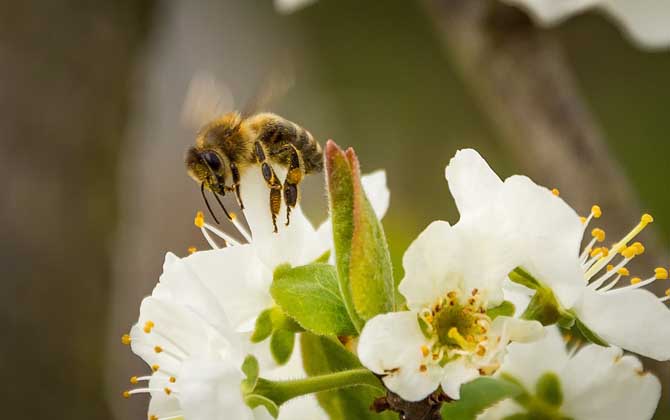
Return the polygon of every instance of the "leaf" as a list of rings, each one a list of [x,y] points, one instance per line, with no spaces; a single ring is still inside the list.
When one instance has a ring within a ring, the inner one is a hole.
[[[504,380],[487,377],[482,377],[461,386],[461,398],[453,402],[444,404],[441,410],[442,418],[450,420],[474,420],[482,412],[486,409],[505,399],[516,397],[524,392],[522,388],[515,384]]]
[[[398,414],[387,412],[378,414],[371,411],[370,407],[375,399],[384,395],[382,391],[366,386],[356,386],[350,388],[321,392],[316,395],[319,402],[332,420],[398,420]],[[362,367],[356,356],[347,350],[337,340],[304,332],[300,339],[304,367],[307,374],[311,376],[336,372],[348,369],[353,369]]]
[[[320,335],[355,335],[357,332],[349,317],[348,313],[341,296],[335,267],[322,263],[314,263],[309,265],[276,271],[270,291],[273,298],[283,311],[305,329]]]
[[[492,320],[500,316],[513,316],[515,311],[515,306],[512,302],[508,301],[503,301],[501,304],[493,308],[487,310],[487,314]]]
[[[273,357],[276,362],[281,365],[285,364],[289,360],[294,348],[295,338],[295,332],[285,329],[278,329],[273,332],[270,341],[270,349]]]
[[[326,168],[330,211],[333,228],[333,235],[337,269],[341,293],[346,307],[352,321],[358,332],[363,328],[364,321],[378,314],[392,311],[394,307],[394,286],[390,256],[383,229],[365,195],[360,179],[359,161],[351,148],[345,153],[334,142],[328,141],[326,149]]]

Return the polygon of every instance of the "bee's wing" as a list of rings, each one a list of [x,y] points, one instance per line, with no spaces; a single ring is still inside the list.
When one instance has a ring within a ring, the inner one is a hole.
[[[234,99],[231,91],[226,84],[216,79],[212,73],[205,70],[196,73],[191,80],[187,92],[182,109],[181,119],[183,124],[191,129],[196,130],[200,129],[203,125],[214,119],[234,110]]]
[[[255,93],[246,103],[242,111],[242,116],[247,117],[265,110],[268,105],[274,100],[283,96],[292,88],[295,83],[295,74],[294,59],[287,54],[285,54],[274,61],[272,69],[265,75],[264,79]]]

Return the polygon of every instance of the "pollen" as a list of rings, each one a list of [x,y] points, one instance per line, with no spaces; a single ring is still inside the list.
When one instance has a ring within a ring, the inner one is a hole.
[[[595,205],[591,207],[591,213],[592,213],[594,218],[600,218],[602,215],[602,211],[600,207],[601,206]]]
[[[636,242],[631,245],[631,246],[635,248],[636,252],[636,255],[641,255],[645,252],[645,248],[643,244],[639,242]]]
[[[626,247],[621,253],[622,256],[627,259],[631,259],[636,256],[636,252],[635,248],[631,246],[632,247]]]
[[[199,228],[203,228],[205,223],[204,219],[204,215],[202,211],[198,211],[195,216],[194,221],[195,226]]]
[[[629,270],[627,268],[623,267],[619,269],[618,268],[617,272],[619,275],[624,276],[629,276],[630,274]]]
[[[170,383],[174,383],[176,382],[176,378],[174,377],[170,377],[169,380]]]
[[[641,278],[637,277],[635,277],[630,280],[631,285],[633,285],[637,284],[641,282]]]
[[[161,367],[157,364],[155,364],[151,366],[151,368],[153,372],[157,372],[160,368]]]
[[[552,189],[551,191],[553,195],[558,197],[559,195],[560,197],[560,191],[556,188]]]
[[[192,246],[188,248],[188,253],[190,254],[194,254],[197,250],[198,249],[194,246]]]
[[[604,242],[606,237],[606,234],[604,230],[599,228],[596,228],[592,230],[592,236],[599,242]]]
[[[150,321],[147,321],[144,326],[143,331],[148,334],[149,332],[150,334],[152,330],[155,325],[154,322]]]
[[[655,278],[658,280],[664,280],[668,279],[669,275],[668,270],[662,267],[659,267],[655,269]]]
[[[421,348],[421,352],[423,356],[423,357],[427,357],[430,353],[430,352],[429,348],[425,345],[422,345]]]
[[[164,391],[168,396],[171,395],[172,391],[170,388],[166,387],[165,389],[164,387]]]
[[[608,271],[608,272],[613,270],[614,269],[614,265],[612,264],[608,264],[606,267],[606,271]]]
[[[163,351],[162,347],[158,346],[155,346],[154,349],[155,353],[159,353],[163,352]]]
[[[421,366],[420,364],[419,371],[423,373],[427,371],[427,366],[423,364]]]
[[[126,345],[130,345],[132,340],[130,336],[131,335],[125,334],[121,337],[121,340],[122,344]]]
[[[138,377],[136,376],[134,376],[130,378],[129,382],[132,384],[137,384],[138,382]]]
[[[123,391],[122,396],[127,399],[130,398],[131,395],[129,391],[125,390],[127,391]]]

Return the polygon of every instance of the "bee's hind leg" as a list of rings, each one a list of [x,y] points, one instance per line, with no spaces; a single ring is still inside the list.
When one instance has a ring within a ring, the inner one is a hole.
[[[283,188],[284,194],[284,199],[286,203],[286,226],[290,225],[290,212],[297,204],[299,200],[299,192],[298,185],[302,180],[304,176],[304,164],[300,153],[295,146],[289,144],[285,146],[288,150],[288,170]]]
[[[261,166],[262,174],[265,181],[270,190],[270,207],[274,231],[276,233],[278,232],[277,223],[277,219],[281,205],[281,194],[282,186],[274,171],[267,161],[265,151],[260,142],[255,142],[254,149],[257,161]]]

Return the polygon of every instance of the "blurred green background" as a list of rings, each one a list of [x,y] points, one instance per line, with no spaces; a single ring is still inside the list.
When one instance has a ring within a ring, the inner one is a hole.
[[[86,2],[72,1],[3,3],[0,15],[0,134],[0,158],[3,183],[0,262],[9,292],[2,293],[3,327],[10,338],[3,341],[0,365],[5,382],[4,418],[128,419],[145,417],[147,400],[139,398],[126,401],[119,397],[129,377],[146,369],[118,340],[136,319],[140,300],[151,291],[161,271],[163,254],[169,249],[183,256],[190,245],[206,246],[191,222],[194,212],[202,206],[197,187],[183,173],[183,152],[193,139],[193,130],[181,121],[182,107],[190,80],[197,71],[209,71],[226,84],[238,105],[251,95],[281,53],[289,52],[296,62],[296,85],[271,109],[307,127],[322,143],[329,138],[356,149],[365,172],[385,167],[391,191],[391,207],[384,221],[398,276],[403,250],[432,219],[458,220],[443,174],[445,165],[458,148],[476,147],[502,176],[525,172],[479,107],[441,43],[426,8],[414,1],[391,0],[385,1],[323,0],[291,16],[278,15],[270,1],[236,2],[231,0]],[[560,39],[580,86],[607,139],[608,144],[637,191],[643,208],[654,215],[665,246],[670,239],[670,196],[667,185],[670,121],[670,52],[647,53],[634,48],[611,22],[595,12],[570,19],[552,32]],[[322,181],[314,176],[307,183],[302,202],[316,221],[326,217]],[[649,363],[662,379],[665,388],[670,388],[669,367]],[[670,419],[667,389],[656,419]],[[561,191],[568,200],[575,186],[561,185]]]

